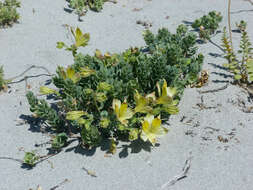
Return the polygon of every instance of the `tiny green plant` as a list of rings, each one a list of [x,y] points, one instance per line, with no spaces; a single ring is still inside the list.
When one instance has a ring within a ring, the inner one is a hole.
[[[20,16],[16,9],[19,7],[20,7],[20,2],[16,0],[4,0],[4,2],[1,2],[0,0],[0,26],[3,27],[10,26],[17,22],[20,17]]]
[[[63,42],[57,42],[57,48],[61,49],[64,48],[66,49],[64,50],[71,51],[73,56],[75,56],[77,53],[77,49],[80,47],[85,47],[87,45],[90,38],[89,34],[88,33],[84,33],[84,35],[81,30],[77,27],[75,31],[74,30],[71,26],[70,29],[70,30],[74,38],[74,42],[73,44],[69,46],[65,45],[65,43]]]
[[[238,54],[237,56],[231,46],[231,42],[228,38],[227,32],[225,27],[224,26],[222,41],[222,46],[224,47],[225,55],[224,57],[227,59],[228,63],[223,65],[226,67],[234,74],[234,78],[237,83],[242,84],[250,84],[253,80],[253,54],[250,40],[246,30],[246,23],[243,21],[241,21],[240,29],[241,33],[241,37],[240,48],[237,52]]]
[[[222,21],[222,17],[220,12],[212,11],[200,18],[195,20],[192,25],[192,28],[199,32],[199,37],[204,40],[210,40],[211,35],[215,33],[215,32],[218,28],[219,27],[219,23]]]
[[[56,75],[52,79],[55,88],[50,88],[43,86],[40,89],[40,93],[46,95],[53,95],[55,99],[54,106],[50,105],[45,99],[38,99],[32,92],[28,92],[26,96],[30,105],[30,110],[37,117],[43,120],[56,135],[52,142],[52,148],[58,150],[67,145],[68,138],[72,137],[77,135],[82,147],[89,148],[100,146],[103,139],[109,139],[111,142],[110,152],[114,153],[117,145],[119,141],[126,140],[130,142],[140,140],[150,143],[150,145],[155,145],[159,136],[166,134],[168,130],[164,127],[162,121],[167,119],[172,114],[177,114],[179,110],[177,106],[181,96],[185,87],[198,81],[198,77],[203,61],[203,54],[197,54],[196,40],[197,36],[193,33],[188,31],[188,28],[184,25],[179,25],[175,34],[170,33],[166,28],[160,29],[156,35],[147,30],[144,34],[144,38],[146,46],[139,48],[130,48],[121,53],[115,54],[106,53],[103,55],[98,49],[93,56],[80,54],[76,53],[79,47],[87,45],[88,41],[88,34],[84,34],[78,29],[72,31],[75,41],[73,45],[67,46],[62,42],[57,43],[58,48],[66,47],[66,50],[71,51],[74,57],[74,63],[66,68],[59,66],[56,71]]]
[[[25,152],[25,155],[23,160],[24,164],[26,164],[32,167],[33,167],[37,164],[35,163],[41,158],[33,151],[31,152]]]

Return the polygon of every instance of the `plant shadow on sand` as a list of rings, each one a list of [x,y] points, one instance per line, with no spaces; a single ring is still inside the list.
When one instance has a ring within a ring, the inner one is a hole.
[[[225,79],[233,79],[233,75],[221,72],[211,72],[211,74],[212,74],[223,77]],[[228,69],[227,68],[214,63],[207,63],[217,69],[227,72],[228,72]],[[212,82],[217,83],[228,83],[231,81],[229,80],[212,80]]]
[[[147,152],[151,152],[151,144],[148,142],[144,142],[141,140],[134,140],[136,141],[128,142],[128,144],[122,144],[121,146],[117,147],[117,151],[119,156],[119,158],[125,158],[131,153],[133,154],[141,152],[143,150]],[[92,147],[94,148],[89,149],[82,147],[80,143],[76,146],[70,147],[65,150],[65,152],[69,152],[73,151],[76,153],[86,156],[93,156],[96,152],[97,148],[100,148],[101,151],[105,151],[107,155],[111,153],[108,151],[110,148],[110,144],[111,144],[110,140],[106,139],[103,139],[101,145],[97,147]],[[154,146],[159,146],[159,144],[157,144]]]
[[[64,149],[59,151],[58,152],[50,148],[47,148],[48,152],[47,154],[49,157],[38,162],[37,164],[51,157],[51,155],[55,155],[63,151],[68,152],[74,151],[76,153],[86,156],[93,156],[98,148],[102,151],[106,152],[106,154],[110,154],[109,149],[110,151],[111,141],[108,139],[104,138],[102,141],[100,146],[94,147],[90,149],[85,147],[81,145],[81,141],[80,137],[76,137],[78,138],[68,140],[68,142]],[[139,139],[138,140],[130,141],[126,140],[120,145],[122,146],[117,147],[117,153],[115,154],[118,154],[119,158],[126,158],[129,154],[130,153],[135,154],[141,152],[142,150],[147,152],[151,152],[152,146],[153,145],[149,142],[145,142]],[[22,114],[19,118],[25,121],[30,126],[28,130],[35,133],[41,133],[54,134],[54,131],[47,126],[43,125],[43,120],[36,118],[35,118],[30,115],[26,115]],[[26,164],[22,164],[21,168],[26,169],[31,169],[34,168]],[[46,142],[45,143],[39,144],[35,144],[34,146],[36,147],[43,146],[50,143]],[[78,141],[78,145],[75,145],[71,147],[69,145],[75,141]],[[158,147],[160,144],[156,143],[154,147]]]

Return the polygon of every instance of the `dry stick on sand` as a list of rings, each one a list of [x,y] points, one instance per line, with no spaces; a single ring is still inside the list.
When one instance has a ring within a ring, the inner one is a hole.
[[[161,186],[161,189],[164,189],[165,188],[173,185],[180,180],[186,178],[188,173],[191,166],[191,162],[193,158],[194,157],[190,154],[192,154],[190,151],[188,159],[185,162],[185,164],[183,168],[181,173],[180,174],[175,176],[166,183]]]
[[[66,182],[70,182],[68,181],[70,180],[66,179],[57,185],[49,189],[51,190],[55,190],[66,183]]]
[[[42,69],[46,71],[47,72],[49,76],[53,76],[52,75],[47,68],[46,68],[42,66],[37,66],[33,65],[31,66],[23,72],[20,74],[14,77],[7,79],[5,80],[10,82],[7,83],[10,84],[20,82],[24,80],[26,80],[27,77],[25,77],[22,79],[16,82],[11,82],[14,80],[20,77],[21,77],[29,71],[34,68]]]
[[[27,91],[28,83],[27,84],[27,79],[30,77],[37,77],[45,75],[48,76],[52,76],[52,75],[47,68],[42,66],[37,66],[34,65],[30,66],[30,67],[20,74],[14,77],[7,79],[6,78],[7,84],[11,84],[18,83],[24,81],[25,81],[25,92]],[[34,76],[26,76],[21,79],[17,81],[12,81],[18,78],[23,76],[24,75],[33,68],[36,68],[45,70],[48,74],[41,74]]]

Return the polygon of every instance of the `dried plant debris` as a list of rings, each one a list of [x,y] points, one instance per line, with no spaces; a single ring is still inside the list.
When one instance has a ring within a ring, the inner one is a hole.
[[[64,185],[66,183],[71,181],[68,179],[64,179],[62,182],[55,186],[49,189],[50,190],[55,190],[60,187]]]
[[[190,86],[193,87],[200,88],[204,86],[208,83],[209,75],[208,71],[204,70],[203,70],[198,78],[196,83],[195,83]]]
[[[161,186],[161,189],[164,189],[176,184],[179,181],[187,177],[189,171],[191,166],[191,164],[193,157],[191,152],[190,151],[189,156],[185,162],[184,166],[181,173],[180,174],[175,176],[167,182]]]
[[[228,142],[228,138],[224,137],[220,135],[216,138],[221,142],[223,143],[227,143]]]
[[[137,12],[142,10],[142,8],[136,8],[132,9],[133,12]]]
[[[65,184],[66,183],[71,181],[68,179],[66,179],[64,180],[60,183],[55,186],[50,188],[49,190],[55,190],[59,188]],[[34,190],[44,190],[41,185],[38,185],[36,189]],[[29,190],[33,190],[31,187]]]
[[[93,177],[97,177],[96,173],[94,172],[96,171],[89,170],[84,167],[81,168],[90,176]]]
[[[137,19],[136,24],[141,25],[145,27],[145,29],[147,29],[151,27],[152,27],[152,22],[146,21],[138,20]]]

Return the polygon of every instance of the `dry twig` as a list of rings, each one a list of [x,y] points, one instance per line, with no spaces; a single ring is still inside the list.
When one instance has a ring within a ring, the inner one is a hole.
[[[180,180],[186,178],[188,173],[191,166],[191,162],[193,157],[191,154],[191,151],[190,154],[188,158],[185,162],[184,166],[181,173],[180,174],[175,176],[170,180],[161,186],[161,189],[164,189],[165,188],[173,185]]]

